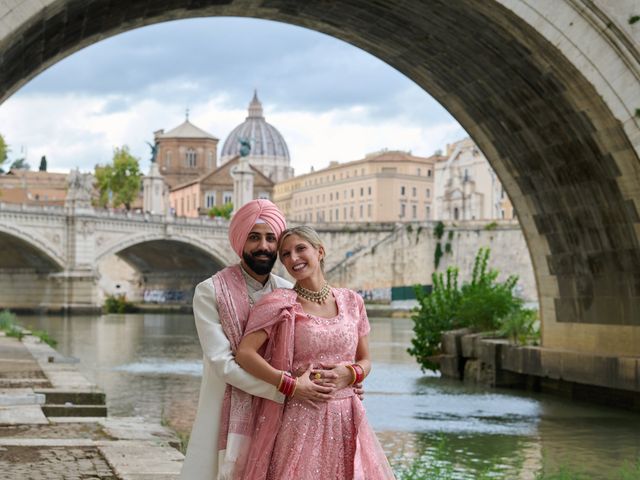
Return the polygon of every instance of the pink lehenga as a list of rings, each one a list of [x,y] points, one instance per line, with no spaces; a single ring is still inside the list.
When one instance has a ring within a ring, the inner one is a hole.
[[[383,480],[395,478],[382,449],[366,418],[363,405],[350,386],[337,392],[333,400],[312,405],[294,398],[286,400],[284,406],[268,400],[255,399],[253,409],[254,432],[244,470],[236,477],[248,480]],[[306,314],[298,302],[294,290],[278,289],[262,299],[254,308],[249,319],[245,334],[264,329],[269,335],[263,355],[275,368],[301,374],[311,365],[342,363],[353,364],[359,337],[369,333],[369,325],[363,302],[358,293],[345,289],[333,289],[339,312],[334,318],[326,319]]]

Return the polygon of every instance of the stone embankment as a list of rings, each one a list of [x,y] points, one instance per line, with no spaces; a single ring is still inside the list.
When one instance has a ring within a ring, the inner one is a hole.
[[[517,388],[554,393],[576,400],[582,400],[640,411],[640,357],[609,356],[532,346],[520,346],[512,344],[504,339],[492,338],[490,333],[474,333],[467,328],[443,333],[442,339],[443,354],[440,358],[440,369],[443,376],[495,387]]]
[[[80,374],[75,364],[35,337],[26,334],[21,340],[7,337],[0,331],[0,477],[4,479],[37,480],[43,479],[158,480],[177,479],[184,456],[177,449],[181,443],[171,431],[160,425],[150,423],[144,418],[107,417],[104,393]]]

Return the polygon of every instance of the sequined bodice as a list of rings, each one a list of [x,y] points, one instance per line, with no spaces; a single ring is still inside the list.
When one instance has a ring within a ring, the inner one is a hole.
[[[321,365],[344,363],[350,363],[354,361],[361,325],[364,321],[361,316],[354,294],[348,290],[342,289],[332,289],[336,300],[339,314],[332,318],[323,318],[305,313],[299,303],[295,309],[296,316],[295,323],[295,341],[293,365],[293,370],[297,373],[302,373],[310,364],[317,368]]]

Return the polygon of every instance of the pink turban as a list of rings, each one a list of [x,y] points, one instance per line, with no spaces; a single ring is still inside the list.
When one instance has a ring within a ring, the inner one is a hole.
[[[237,211],[233,216],[229,226],[229,240],[234,251],[242,258],[243,249],[249,234],[256,223],[260,220],[269,226],[278,239],[281,234],[286,228],[286,222],[283,214],[271,201],[263,199],[257,199],[246,204]]]

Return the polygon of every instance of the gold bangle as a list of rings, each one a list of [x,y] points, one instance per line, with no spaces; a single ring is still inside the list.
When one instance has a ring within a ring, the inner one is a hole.
[[[357,373],[354,368],[350,365],[346,365],[347,368],[351,370],[352,376],[353,377],[351,383],[350,381],[349,385],[353,385],[355,382],[357,378]]]

